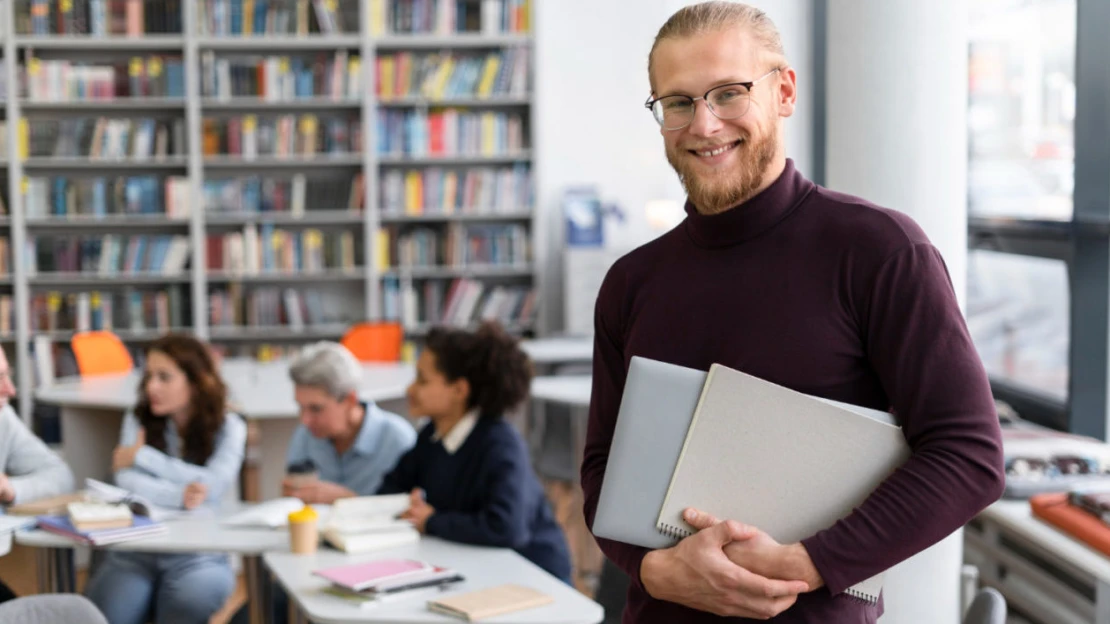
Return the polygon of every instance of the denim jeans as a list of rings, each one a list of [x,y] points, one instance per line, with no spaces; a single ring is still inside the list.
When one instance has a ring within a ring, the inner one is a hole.
[[[235,581],[226,555],[162,554],[109,551],[97,566],[86,587],[86,596],[104,613],[110,624],[143,624],[152,619],[155,624],[206,624],[211,615],[222,607],[233,590]]]

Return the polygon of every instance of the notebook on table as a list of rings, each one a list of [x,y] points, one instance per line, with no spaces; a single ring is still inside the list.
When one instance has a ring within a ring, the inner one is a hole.
[[[476,621],[491,617],[546,605],[554,602],[553,598],[534,589],[512,584],[506,584],[485,589],[446,597],[428,602],[428,607],[431,611],[460,618],[469,621]]]
[[[782,543],[797,542],[833,525],[866,499],[875,488],[910,457],[910,449],[889,414],[812,397],[715,363],[710,369],[681,450],[657,520],[657,531],[678,541],[694,532],[681,516],[683,510],[692,506],[721,518],[734,519],[758,527]],[[870,601],[877,601],[882,579],[877,576],[850,588],[848,594]]]

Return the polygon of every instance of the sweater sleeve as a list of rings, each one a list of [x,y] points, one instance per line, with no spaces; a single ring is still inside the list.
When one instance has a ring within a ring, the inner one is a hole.
[[[592,527],[605,471],[627,373],[623,352],[620,307],[624,286],[616,265],[606,277],[600,290],[595,309],[595,330],[592,385],[586,440],[581,469],[581,482],[584,498],[584,514],[588,526]],[[643,590],[640,574],[641,561],[649,549],[594,536],[604,554],[627,574],[634,585]]]
[[[5,444],[10,450],[2,470],[8,477],[14,493],[13,503],[21,503],[57,495],[73,490],[74,477],[68,465],[44,443],[28,429],[10,406],[5,406],[0,412],[0,430],[7,432]]]
[[[986,374],[972,343],[939,252],[929,243],[920,243],[896,252],[881,265],[861,309],[866,354],[884,389],[912,452],[910,459],[875,490],[856,510],[830,528],[802,541],[831,592],[837,593],[894,565],[943,539],[1001,496],[1004,480],[1000,427]]]
[[[238,415],[229,413],[216,439],[215,449],[204,465],[197,465],[168,455],[148,445],[141,448],[135,458],[135,467],[152,475],[173,483],[183,486],[193,482],[203,483],[208,489],[207,501],[218,501],[238,477],[245,452],[246,432],[246,425]]]
[[[531,469],[521,440],[506,440],[504,436],[491,436],[488,441],[489,445],[484,451],[481,488],[484,493],[482,508],[475,512],[437,511],[428,519],[426,529],[428,534],[452,541],[481,545],[511,548],[520,548],[527,544],[530,538],[526,501],[526,481],[530,476]]]

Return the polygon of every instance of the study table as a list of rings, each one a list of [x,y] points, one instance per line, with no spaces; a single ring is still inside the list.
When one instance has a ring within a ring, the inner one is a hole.
[[[195,515],[164,520],[167,531],[163,534],[142,538],[131,541],[97,547],[97,549],[169,554],[190,553],[224,553],[242,556],[243,568],[246,581],[251,624],[263,624],[273,621],[267,612],[271,605],[271,583],[269,575],[263,567],[261,555],[266,552],[289,551],[289,536],[287,530],[277,529],[223,527],[216,514],[202,512]],[[37,548],[38,570],[39,593],[67,593],[76,591],[75,548],[89,548],[63,536],[38,529],[17,532],[14,539],[18,545]]]
[[[604,618],[602,607],[512,550],[472,546],[444,541],[433,537],[423,537],[418,543],[362,555],[352,556],[334,551],[320,551],[313,555],[296,555],[289,553],[266,553],[263,557],[266,566],[289,595],[301,622],[309,621],[320,624],[375,623],[456,623],[461,620],[429,611],[426,606],[429,596],[427,592],[372,606],[359,606],[323,592],[329,582],[311,573],[317,569],[385,558],[410,558],[453,569],[462,575],[466,580],[440,593],[434,593],[433,598],[511,583],[535,589],[553,598],[554,602],[544,606],[482,620],[489,623],[538,624],[596,624]]]
[[[36,401],[61,407],[62,454],[72,469],[79,485],[88,477],[110,481],[111,452],[117,444],[122,414],[135,405],[141,371],[119,375],[63,378],[35,392]],[[227,384],[234,409],[243,417],[256,423],[259,434],[260,496],[264,500],[280,497],[280,476],[284,474],[286,446],[298,423],[292,383],[288,376],[288,360],[261,362],[249,359],[227,359],[221,365],[221,374]],[[363,378],[358,392],[363,399],[381,402],[402,400],[415,374],[414,366],[402,363],[363,364]],[[589,361],[592,356],[592,340],[588,338],[557,337],[522,342],[521,346],[537,365],[545,366],[557,363]]]

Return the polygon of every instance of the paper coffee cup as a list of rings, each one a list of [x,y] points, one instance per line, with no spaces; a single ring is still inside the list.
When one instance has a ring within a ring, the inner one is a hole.
[[[319,538],[317,527],[318,523],[318,516],[314,509],[306,505],[300,510],[289,514],[288,519],[291,551],[296,554],[312,554],[316,552]]]
[[[318,479],[318,474],[315,470],[310,472],[290,473],[286,475],[294,487],[301,487]]]

